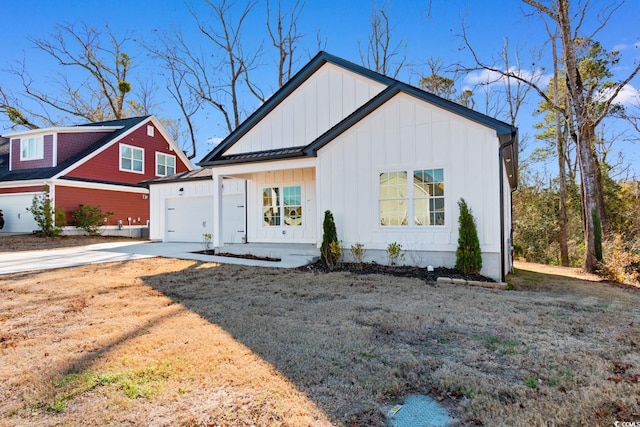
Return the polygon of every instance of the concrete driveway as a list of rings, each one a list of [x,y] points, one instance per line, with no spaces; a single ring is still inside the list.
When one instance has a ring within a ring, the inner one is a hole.
[[[238,258],[206,255],[193,253],[202,250],[202,245],[198,243],[170,243],[133,241],[131,242],[118,242],[104,243],[68,248],[7,253],[0,254],[0,274],[4,274],[79,266],[90,264],[123,261],[155,257],[187,259],[200,261],[270,267],[294,268],[311,263],[318,257],[311,253],[306,253],[286,247],[270,248],[273,257],[281,258],[281,262],[275,262]],[[251,249],[246,245],[242,245],[243,249]]]

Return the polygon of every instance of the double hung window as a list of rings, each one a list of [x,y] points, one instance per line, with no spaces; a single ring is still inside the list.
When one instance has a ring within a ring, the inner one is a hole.
[[[175,156],[162,153],[156,153],[156,176],[167,176],[175,174]]]
[[[36,137],[28,137],[20,139],[20,160],[35,160],[44,158],[44,151],[43,136],[38,136]]]
[[[445,208],[444,175],[443,169],[431,169],[411,170],[384,172],[379,174],[379,200],[380,226],[414,226],[445,225]]]
[[[262,198],[263,200],[263,226],[302,226],[303,222],[301,186],[285,186],[283,187],[275,187],[263,188]]]
[[[120,170],[133,172],[140,173],[144,173],[144,150],[140,148],[122,144],[120,146]]]

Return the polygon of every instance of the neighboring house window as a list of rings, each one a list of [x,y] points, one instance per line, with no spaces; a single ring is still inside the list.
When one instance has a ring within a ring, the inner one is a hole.
[[[167,176],[175,174],[175,156],[162,153],[156,153],[156,176]]]
[[[153,126],[149,125],[147,127],[147,135],[151,137],[153,137],[155,132],[155,128]]]
[[[302,226],[302,201],[301,186],[287,186],[285,187],[263,188],[263,225],[266,226]],[[282,219],[281,207],[284,212],[284,219]]]
[[[144,173],[144,150],[140,148],[122,144],[120,146],[120,170],[133,172],[140,173]]]
[[[424,170],[384,172],[379,175],[380,202],[380,226],[410,226],[445,225],[444,182],[444,176],[443,169],[426,169]],[[408,177],[412,178],[410,183]]]
[[[44,158],[43,141],[43,136],[37,137],[20,138],[20,160],[31,160],[42,159]]]

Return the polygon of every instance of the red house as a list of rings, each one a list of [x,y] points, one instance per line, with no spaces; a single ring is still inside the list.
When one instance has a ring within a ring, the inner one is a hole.
[[[129,229],[146,227],[149,220],[149,190],[139,182],[192,170],[193,165],[164,129],[155,116],[145,116],[66,127],[56,127],[21,131],[3,135],[0,141],[0,204],[5,220],[5,226],[0,232],[31,232],[39,228],[28,209],[32,203],[33,197],[47,187],[55,208],[64,210],[67,224],[73,225],[72,213],[82,205],[99,206],[103,212],[114,212],[105,223],[105,229]]]

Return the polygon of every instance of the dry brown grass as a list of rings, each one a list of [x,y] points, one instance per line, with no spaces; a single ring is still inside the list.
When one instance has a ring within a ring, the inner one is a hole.
[[[121,241],[142,240],[140,239],[133,239],[126,237],[104,236],[68,236],[48,237],[37,234],[21,234],[19,235],[0,235],[0,252],[8,252],[34,250],[50,249],[88,245],[108,242]]]
[[[444,284],[429,284],[416,279],[345,273],[320,273],[211,264],[169,259],[150,259],[37,273],[0,276],[0,425],[220,425],[224,426],[383,425],[383,406],[410,392],[431,393],[450,409],[462,425],[568,425],[604,425],[640,419],[640,327],[640,291],[601,283],[520,270],[510,278],[514,292]]]

